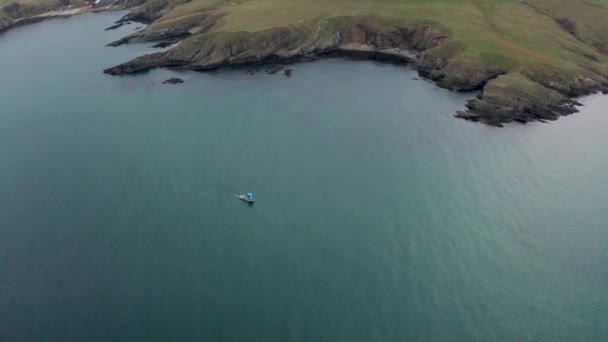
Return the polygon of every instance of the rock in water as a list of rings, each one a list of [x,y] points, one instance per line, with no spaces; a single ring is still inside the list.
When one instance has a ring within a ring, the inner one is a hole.
[[[285,69],[284,71],[284,75],[287,77],[291,77],[291,76],[293,72],[293,70],[291,69]]]
[[[105,30],[113,30],[121,27],[122,25],[123,27],[123,23],[118,23],[116,24],[106,28]]]
[[[162,82],[162,84],[177,84],[184,83],[184,81],[182,79],[173,77],[175,78],[170,78]]]
[[[476,122],[480,120],[480,118],[478,114],[470,113],[462,111],[457,111],[457,112],[454,116],[458,118],[461,118],[467,120],[474,121]]]
[[[257,71],[256,69],[248,69],[246,72],[246,74],[251,75],[255,75]]]
[[[273,75],[283,70],[285,68],[282,66],[272,66],[266,69],[266,73],[269,75]]]

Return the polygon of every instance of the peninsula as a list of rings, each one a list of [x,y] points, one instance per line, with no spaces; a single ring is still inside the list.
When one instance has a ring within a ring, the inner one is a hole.
[[[170,49],[142,56],[105,70],[108,75],[126,75],[160,67],[205,71],[225,66],[276,63],[287,63],[343,55],[407,63],[441,87],[456,91],[480,91],[479,95],[468,103],[466,112],[457,112],[457,117],[497,126],[514,121],[523,122],[553,120],[577,111],[575,97],[608,90],[608,0],[294,0],[136,0],[120,2],[119,6],[133,8],[121,21],[135,21],[150,24],[145,28],[108,45],[115,46],[131,43],[153,42]],[[65,7],[67,2],[74,6],[93,6],[88,4],[66,0],[0,0],[0,30],[21,17]]]

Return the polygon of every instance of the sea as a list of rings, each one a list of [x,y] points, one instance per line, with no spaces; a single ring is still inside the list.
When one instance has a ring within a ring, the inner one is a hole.
[[[0,341],[262,341],[266,342],[519,341],[608,341],[608,96],[594,95],[582,98],[580,113],[549,123],[512,124],[497,128],[453,118],[476,93],[455,93],[436,87],[405,66],[344,59],[334,59],[291,65],[292,77],[232,68],[203,73],[159,69],[137,75],[119,77],[102,74],[103,69],[155,50],[148,43],[107,48],[108,43],[134,32],[140,23],[104,31],[126,12],[107,12],[46,21],[12,30],[0,36]],[[256,202],[252,206],[238,199],[237,195],[253,191]],[[161,84],[170,77],[183,78],[184,84]]]

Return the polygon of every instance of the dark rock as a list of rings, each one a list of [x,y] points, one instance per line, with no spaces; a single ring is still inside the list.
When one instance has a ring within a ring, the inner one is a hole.
[[[138,30],[144,27],[140,26],[138,26],[134,28],[134,30]]]
[[[183,69],[201,70],[209,70],[231,65],[249,65],[274,63],[278,64],[313,60],[332,56],[332,52],[339,55],[345,53],[343,46],[351,44],[364,44],[370,47],[368,51],[359,52],[367,58],[373,58],[378,55],[389,57],[393,60],[406,61],[406,59],[394,50],[419,52],[435,47],[447,40],[448,36],[440,29],[432,25],[426,25],[411,27],[407,26],[395,31],[383,31],[374,26],[365,24],[366,18],[361,18],[361,24],[356,27],[345,26],[337,22],[335,32],[328,32],[322,37],[295,33],[286,28],[274,28],[256,32],[240,32],[224,33],[218,44],[205,44],[201,45],[181,44],[170,51],[161,58],[158,56],[140,57],[104,71],[111,74],[123,74],[139,72],[158,67],[173,67],[178,66]],[[190,35],[187,27],[180,28],[146,29],[109,44],[115,46],[131,42],[170,41],[180,40]],[[203,31],[217,23],[223,16],[206,15]],[[282,71],[284,67],[268,67],[268,73],[273,74]],[[214,41],[214,35],[221,33],[210,33],[208,41]],[[289,51],[285,55],[279,51]],[[463,79],[465,74],[467,70],[463,70]]]
[[[127,22],[130,22],[129,15],[130,13],[126,15],[119,19],[120,20],[115,21],[116,24],[123,24]]]
[[[572,19],[565,17],[561,18],[555,20],[564,30],[573,35],[576,35],[577,28],[577,24]]]
[[[162,82],[162,84],[180,84],[185,82],[182,79],[173,77],[175,78],[170,78]]]
[[[164,41],[166,42],[161,42],[150,47],[155,48],[164,48],[172,45],[176,43],[172,41]]]
[[[258,70],[256,69],[248,69],[246,72],[246,74],[250,75],[254,75],[256,74]]]
[[[127,14],[117,21],[115,23],[125,23],[133,21],[148,24],[161,17],[162,15],[157,9],[152,6],[147,7],[143,6]]]
[[[103,72],[110,75],[119,75],[132,74],[146,71],[158,66],[159,64],[165,67],[180,67],[184,65],[181,61],[170,60],[167,56],[167,51],[163,51],[141,56],[134,59],[129,62],[105,69]]]
[[[477,114],[468,112],[458,111],[457,112],[454,116],[458,118],[461,118],[467,120],[474,121],[476,122],[480,120],[480,116]]]
[[[600,61],[600,59],[597,55],[593,54],[584,54],[584,58],[585,57],[591,60],[596,62]]]
[[[113,30],[121,27],[122,25],[123,27],[123,23],[118,23],[109,27],[105,28],[105,30]]]
[[[287,77],[291,77],[292,73],[293,75],[293,70],[291,69],[285,69],[284,71],[284,75]]]
[[[269,75],[273,75],[285,69],[284,68],[283,66],[272,66],[268,68],[264,71]]]

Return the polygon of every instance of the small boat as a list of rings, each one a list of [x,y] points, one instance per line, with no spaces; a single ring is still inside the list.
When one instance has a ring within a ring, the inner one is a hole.
[[[248,193],[239,195],[238,198],[243,201],[248,202],[246,203],[253,204],[254,202],[253,193],[249,192]]]

